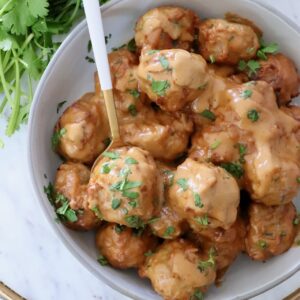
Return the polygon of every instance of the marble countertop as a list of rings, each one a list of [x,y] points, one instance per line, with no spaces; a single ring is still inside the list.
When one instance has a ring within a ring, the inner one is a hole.
[[[99,281],[91,274],[75,259],[58,239],[46,221],[42,212],[32,192],[27,171],[27,128],[23,127],[12,139],[5,139],[5,148],[0,151],[0,160],[1,164],[0,175],[0,280],[29,300],[71,300],[78,299],[91,300],[95,299],[114,300],[123,300],[128,299]],[[300,283],[300,272],[275,288],[255,298],[257,300],[278,300],[283,298],[299,287]],[[259,0],[273,6],[292,19],[300,25],[300,0]],[[4,128],[3,119],[0,123],[0,128]],[[0,137],[5,135],[0,131]]]

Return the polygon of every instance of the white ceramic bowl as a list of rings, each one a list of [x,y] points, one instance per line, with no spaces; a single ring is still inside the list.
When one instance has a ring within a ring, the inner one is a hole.
[[[53,180],[56,169],[61,163],[59,157],[52,152],[50,141],[54,125],[59,116],[56,111],[57,104],[66,99],[69,105],[85,93],[93,90],[93,74],[96,65],[86,62],[87,46],[89,38],[86,23],[82,22],[70,34],[59,49],[49,65],[40,82],[35,95],[30,117],[28,154],[30,175],[36,196],[49,222],[59,237],[78,260],[98,278],[120,292],[135,299],[148,300],[161,299],[151,287],[148,281],[139,279],[135,271],[121,271],[106,267],[101,267],[96,261],[97,253],[94,243],[94,237],[92,233],[84,234],[71,231],[54,221],[55,214],[43,191],[43,186],[48,184],[48,180]],[[109,47],[116,47],[126,42],[133,37],[133,29],[137,18],[150,8],[161,5],[169,4],[185,6],[194,10],[202,17],[222,17],[226,11],[234,12],[251,19],[264,30],[266,39],[280,43],[280,49],[294,60],[300,71],[300,35],[297,27],[278,13],[247,0],[191,0],[187,1],[179,0],[145,0],[141,1],[133,0],[113,0],[107,5],[103,7],[104,23],[106,34],[112,33],[112,37],[109,42]],[[222,288],[211,287],[206,299],[244,299],[258,294],[274,286],[290,276],[300,269],[300,248],[292,248],[290,251],[265,263],[253,262],[244,255],[241,255],[227,273]],[[49,179],[43,178],[45,173]],[[299,208],[299,197],[297,203]]]

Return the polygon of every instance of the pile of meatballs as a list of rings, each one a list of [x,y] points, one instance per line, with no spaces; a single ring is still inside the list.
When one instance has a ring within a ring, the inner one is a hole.
[[[135,32],[136,50],[119,49],[109,54],[114,94],[122,140],[126,146],[108,151],[92,166],[109,142],[110,133],[103,95],[97,74],[95,74],[95,92],[86,94],[63,112],[55,127],[54,134],[60,138],[55,149],[64,160],[57,172],[54,186],[55,209],[65,225],[74,230],[96,230],[96,244],[102,265],[108,264],[119,269],[137,268],[140,276],[149,278],[155,291],[167,300],[191,300],[202,299],[209,286],[221,281],[225,272],[241,252],[258,261],[265,261],[288,250],[294,242],[299,222],[293,200],[296,196],[300,183],[300,108],[290,102],[299,93],[299,78],[294,62],[283,54],[265,50],[264,55],[256,56],[261,47],[260,40],[262,33],[251,21],[229,13],[225,19],[200,19],[193,11],[179,7],[159,7],[149,11],[137,21]]]

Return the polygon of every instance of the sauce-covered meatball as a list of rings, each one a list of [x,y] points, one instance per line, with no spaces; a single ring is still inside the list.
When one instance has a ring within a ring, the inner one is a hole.
[[[105,140],[109,134],[108,125],[100,103],[97,97],[90,93],[85,95],[65,110],[63,114],[58,121],[55,127],[55,132],[52,139],[52,143],[55,146],[58,153],[65,158],[74,162],[88,163],[92,163],[96,158],[105,148]]]
[[[168,196],[168,192],[170,187],[174,184],[175,168],[171,166],[162,163],[157,161],[158,168],[161,175],[160,177],[163,181],[164,195],[164,199],[162,207],[157,217],[152,220],[149,225],[154,235],[155,235],[164,239],[174,239],[180,236],[186,229],[186,224],[182,217],[170,207]]]
[[[246,25],[234,23],[221,19],[209,19],[202,22],[199,27],[199,41],[200,53],[207,61],[228,64],[236,64],[241,60],[248,60],[255,57],[257,51],[260,47],[258,37],[252,28]]]
[[[195,244],[205,251],[208,251],[213,248],[216,262],[217,278],[218,281],[222,279],[223,276],[226,271],[234,261],[239,254],[245,249],[245,245],[244,241],[246,233],[246,228],[244,222],[238,217],[236,221],[229,229],[225,230],[221,228],[209,229],[205,229],[196,233],[192,231],[188,236]]]
[[[84,165],[77,163],[69,163],[71,162],[60,165],[57,172],[55,182],[55,189],[58,194],[56,198],[58,207],[57,214],[65,219],[64,224],[72,229],[79,230],[90,230],[95,228],[99,225],[101,220],[99,218],[88,206],[87,186],[90,176],[90,170]]]
[[[207,65],[204,59],[199,55],[190,53],[183,50],[176,50],[165,50],[159,51],[149,50],[143,51],[140,60],[140,64],[137,70],[137,75],[140,87],[141,90],[147,94],[151,101],[155,102],[161,108],[166,111],[173,112],[180,110],[190,102],[196,99],[202,92],[202,88],[207,84],[210,79],[207,69]]]
[[[237,215],[237,209],[239,204],[240,196],[239,189],[237,183],[233,177],[223,169],[206,163],[200,163],[188,158],[185,162],[178,166],[174,179],[174,185],[170,187],[169,194],[170,204],[173,209],[188,221],[191,227],[196,231],[203,230],[203,228],[212,228],[221,227],[227,229],[235,222]]]
[[[292,245],[296,234],[296,228],[293,223],[296,216],[296,211],[295,206],[291,203],[285,205],[275,206],[267,206],[260,204],[251,203],[249,209],[249,222],[246,239],[246,250],[248,255],[253,259],[263,261],[287,251]]]
[[[240,180],[240,187],[245,189],[250,193],[253,200],[268,205],[278,205],[290,202],[296,196],[298,188],[297,178],[300,174],[300,150],[294,146],[298,144],[300,124],[297,119],[291,117],[278,107],[273,89],[269,84],[261,81],[253,82],[240,85],[235,85],[221,93],[222,97],[216,97],[217,101],[213,111],[205,116],[215,116],[203,124],[194,137],[190,157],[200,161],[210,161],[223,167]]]
[[[166,300],[187,300],[191,299],[195,293],[200,294],[207,289],[207,287],[213,283],[216,277],[215,268],[215,262],[211,253],[200,253],[199,251],[194,245],[187,241],[181,240],[164,242],[152,256],[148,257],[146,262],[139,272],[140,276],[149,278],[155,291],[159,294]]]
[[[169,161],[175,159],[187,150],[190,135],[193,129],[193,122],[183,113],[179,113],[170,114],[160,110],[158,111],[152,108],[149,103],[145,103],[145,95],[138,90],[138,85],[135,74],[136,57],[130,52],[126,50],[121,50],[111,53],[109,56],[110,65],[113,79],[114,92],[114,96],[122,139],[126,144],[136,146],[149,151],[154,158]],[[96,93],[101,97],[101,103],[103,111],[105,112],[103,94],[102,96],[98,76],[95,76]]]
[[[158,178],[158,171],[155,162],[148,152],[135,147],[122,147],[109,152],[104,152],[103,156],[97,163],[92,172],[88,188],[89,196],[90,208],[97,208],[101,213],[104,220],[136,228],[142,227],[144,223],[154,216],[155,211],[160,209],[160,189]]]
[[[269,83],[273,88],[277,95],[279,105],[283,105],[291,101],[293,97],[298,96],[299,92],[300,83],[300,79],[293,61],[284,55],[280,53],[273,55],[268,55],[267,59],[266,61],[262,60],[259,61],[260,65],[259,69],[253,77],[253,79],[265,81]]]
[[[169,49],[178,48],[186,50],[191,50],[192,44],[194,40],[195,30],[200,19],[190,10],[179,7],[167,6],[153,9],[149,11],[138,20],[135,31],[135,40],[138,47],[141,48],[146,47],[150,49]]]
[[[152,253],[157,244],[156,238],[150,234],[148,230],[142,232],[128,227],[116,224],[108,224],[101,228],[100,228],[96,235],[96,245],[99,251],[112,266],[119,269],[136,268],[142,265],[146,259],[147,253]]]

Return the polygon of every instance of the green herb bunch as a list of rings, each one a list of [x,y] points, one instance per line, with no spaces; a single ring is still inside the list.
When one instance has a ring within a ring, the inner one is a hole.
[[[19,128],[21,124],[27,122],[33,96],[34,82],[39,80],[48,63],[60,44],[61,35],[68,33],[75,21],[83,16],[82,0],[0,0],[0,94],[4,95],[0,101],[0,116],[6,115],[8,119],[6,131],[6,135],[10,136]],[[101,0],[101,5],[109,0]],[[25,90],[23,86],[27,86]]]

